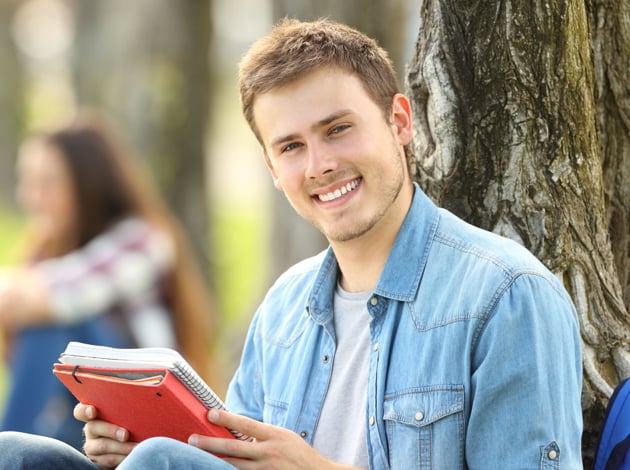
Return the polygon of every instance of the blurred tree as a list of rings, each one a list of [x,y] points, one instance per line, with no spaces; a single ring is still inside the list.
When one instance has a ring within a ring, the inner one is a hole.
[[[9,205],[14,205],[13,191],[15,170],[14,172],[15,159],[24,124],[23,75],[16,49],[11,33],[13,16],[18,3],[14,1],[2,1],[0,5],[0,70],[2,70],[2,78],[0,82],[0,107],[3,111],[0,115],[0,201]]]
[[[407,79],[415,113],[418,180],[433,200],[474,224],[518,240],[543,261],[562,280],[575,301],[580,320],[584,355],[583,409],[585,426],[583,439],[584,461],[589,469],[608,396],[621,377],[630,376],[630,323],[627,300],[623,303],[622,286],[628,284],[629,133],[628,69],[630,16],[628,3],[570,1],[500,2],[462,2],[451,0],[424,0],[421,7],[421,24],[415,53]]]
[[[309,0],[272,0],[273,18],[277,20],[286,16],[308,21],[324,17],[347,24],[363,32],[376,40],[390,55],[398,71],[400,78],[404,77],[404,69],[407,59],[407,36],[410,6],[413,2],[409,0],[374,0],[370,1],[360,0],[320,0],[316,2]],[[417,14],[416,7],[414,6],[413,15]]]
[[[130,141],[135,151],[147,159],[162,192],[186,229],[200,264],[208,276],[210,271],[209,259],[208,198],[206,187],[205,141],[210,97],[209,58],[211,32],[210,1],[173,2],[168,0],[112,0],[104,2],[77,1],[76,53],[74,73],[79,104],[103,108],[113,116]]]
[[[309,0],[272,0],[272,17],[275,22],[286,16],[306,21],[314,20],[324,17],[350,25],[377,40],[379,44],[387,50],[398,69],[398,74],[402,79],[406,60],[406,26],[409,22],[408,13],[410,0],[373,0],[369,2],[362,0],[321,0],[316,2]],[[327,242],[319,232],[308,224],[293,211],[282,194],[276,191],[273,196],[272,275],[274,277],[295,262],[313,254],[327,246]]]

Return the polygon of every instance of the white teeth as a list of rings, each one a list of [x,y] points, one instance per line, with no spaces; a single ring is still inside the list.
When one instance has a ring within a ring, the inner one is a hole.
[[[330,192],[326,194],[318,195],[319,199],[324,202],[332,201],[353,190],[358,186],[359,179],[357,179],[334,191],[335,192]]]

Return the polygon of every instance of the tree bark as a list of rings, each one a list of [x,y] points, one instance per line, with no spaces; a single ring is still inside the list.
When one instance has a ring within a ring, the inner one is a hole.
[[[626,1],[619,2],[606,0],[599,0],[592,5],[592,20],[594,60],[596,88],[597,116],[601,133],[602,159],[605,195],[610,236],[615,263],[623,291],[623,296],[626,309],[630,309],[630,83],[627,76],[630,71],[630,3]]]
[[[528,248],[562,280],[574,300],[578,313],[583,343],[584,365],[583,405],[585,425],[583,443],[585,464],[592,458],[608,396],[621,377],[630,375],[628,344],[630,326],[611,250],[603,182],[600,140],[587,6],[580,0],[465,2],[454,0],[426,0],[422,3],[420,32],[408,76],[408,86],[413,103],[416,130],[417,180],[437,203],[474,224],[515,239]]]

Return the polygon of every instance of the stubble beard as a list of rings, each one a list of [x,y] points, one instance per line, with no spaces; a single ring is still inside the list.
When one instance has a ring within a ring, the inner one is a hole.
[[[342,243],[358,239],[365,235],[377,225],[385,216],[388,210],[392,207],[399,196],[404,184],[405,172],[402,163],[405,154],[396,146],[393,159],[394,157],[395,161],[391,162],[396,165],[397,169],[395,181],[391,183],[381,180],[378,175],[370,184],[387,189],[377,200],[374,212],[366,219],[356,221],[350,221],[337,229],[332,229],[328,230],[325,225],[314,220],[305,219],[313,225],[326,237],[329,242]],[[338,219],[351,218],[347,211],[345,211],[338,215]],[[362,184],[366,183],[364,178]]]

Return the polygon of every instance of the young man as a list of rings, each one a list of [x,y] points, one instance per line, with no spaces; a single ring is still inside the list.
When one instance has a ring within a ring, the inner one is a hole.
[[[559,281],[528,252],[515,243],[469,225],[435,206],[412,181],[409,168],[412,121],[409,100],[398,91],[394,73],[385,52],[358,31],[326,21],[307,23],[285,20],[252,47],[241,63],[239,83],[244,114],[258,139],[274,182],[299,214],[320,229],[330,242],[329,250],[286,271],[270,290],[253,319],[240,363],[225,400],[231,412],[210,412],[208,419],[256,438],[251,443],[192,435],[188,445],[159,437],[136,445],[126,441],[127,431],[98,419],[98,409],[78,404],[74,415],[87,422],[85,452],[98,465],[125,468],[338,468],[357,467],[377,469],[422,468],[440,469],[581,468],[581,360],[578,322],[572,302]],[[90,468],[86,458],[62,456],[56,442],[48,449],[12,459],[57,457],[69,468]],[[25,442],[35,437],[5,436],[0,452],[35,447]],[[208,452],[227,456],[223,461]]]

